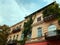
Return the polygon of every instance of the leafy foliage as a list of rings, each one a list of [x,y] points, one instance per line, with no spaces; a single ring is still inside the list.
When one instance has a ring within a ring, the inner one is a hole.
[[[31,17],[27,20],[28,21],[24,23],[24,30],[23,31],[24,37],[22,41],[19,41],[21,45],[25,45],[25,41],[27,40],[27,35],[31,34],[31,30],[32,28],[31,24],[33,23],[32,17]]]
[[[55,15],[53,14],[58,15],[59,18],[60,14],[60,11],[59,4],[57,4],[56,2],[52,5],[51,5],[44,10],[43,13],[43,17],[44,17],[51,15]]]
[[[24,29],[23,34],[24,32],[24,38],[27,34],[31,33],[31,27],[32,29],[31,25],[33,21],[31,16],[30,19],[26,22],[24,24]]]
[[[0,29],[2,30],[0,33],[0,45],[5,45],[6,43],[9,32],[10,29],[9,26],[5,25],[1,26],[0,25]]]

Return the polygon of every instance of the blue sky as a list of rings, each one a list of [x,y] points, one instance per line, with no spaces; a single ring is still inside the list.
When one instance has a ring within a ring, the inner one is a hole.
[[[25,16],[29,15],[30,14],[43,7],[49,4],[55,0],[1,0],[0,1],[0,25],[6,24],[10,26],[11,26],[23,20]],[[56,0],[59,4],[60,1],[58,0]]]

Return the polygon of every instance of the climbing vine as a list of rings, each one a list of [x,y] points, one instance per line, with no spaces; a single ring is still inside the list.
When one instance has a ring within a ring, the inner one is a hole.
[[[30,34],[31,34],[32,30],[32,26],[31,26],[33,22],[32,16],[30,17],[29,18],[26,23],[25,21],[24,24],[24,29],[22,33],[23,35],[24,33],[23,37],[24,35],[23,40],[17,41],[21,44],[19,45],[25,45],[25,43],[28,37],[26,36]]]
[[[47,7],[43,12],[43,17],[49,16],[50,15],[54,15],[55,14],[56,15],[60,15],[60,11],[59,4],[58,5],[55,1],[55,3]]]
[[[55,2],[55,3],[51,5],[46,8],[45,9],[43,12],[43,18],[48,16],[51,15],[56,15],[56,19],[58,19],[59,24],[60,22],[60,9],[59,4]]]
[[[29,17],[28,21],[24,23],[24,31],[23,32],[24,36],[23,41],[24,39],[23,44],[24,45],[26,40],[27,40],[27,35],[31,34],[32,30],[31,31],[32,27],[31,25],[33,22],[32,17]]]

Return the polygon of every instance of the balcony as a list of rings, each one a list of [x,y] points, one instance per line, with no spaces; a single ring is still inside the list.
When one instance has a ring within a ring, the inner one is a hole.
[[[12,33],[16,33],[22,30],[20,29],[22,28],[15,28],[17,29],[13,29]]]
[[[9,45],[14,45],[12,44],[16,45],[17,44],[16,40],[10,40],[6,43]]]
[[[44,22],[47,22],[57,18],[59,16],[57,15],[51,15],[47,16],[43,18]]]
[[[45,39],[48,40],[59,40],[60,38],[60,30],[54,30],[56,31],[52,31],[45,33]]]

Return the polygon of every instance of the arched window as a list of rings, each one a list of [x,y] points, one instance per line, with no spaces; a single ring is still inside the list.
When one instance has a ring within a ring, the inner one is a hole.
[[[57,29],[55,25],[51,25],[48,27],[48,31],[53,31]]]

